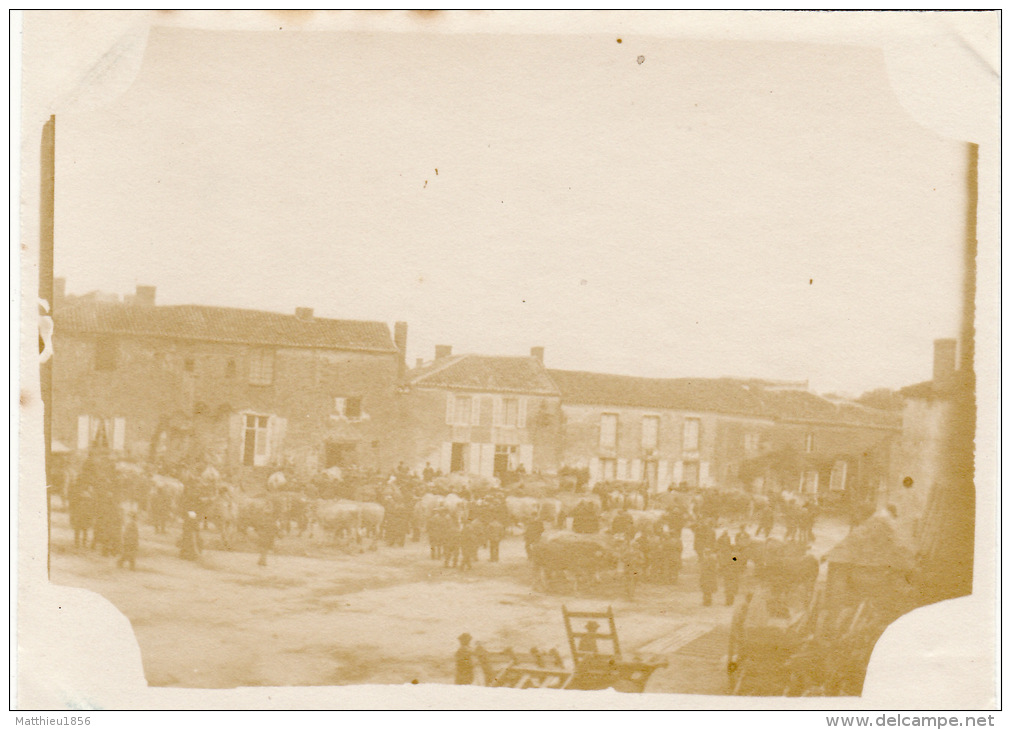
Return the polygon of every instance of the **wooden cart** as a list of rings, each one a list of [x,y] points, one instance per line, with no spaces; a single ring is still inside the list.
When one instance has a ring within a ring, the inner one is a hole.
[[[525,653],[519,654],[509,649],[502,651],[490,651],[478,644],[475,653],[488,686],[523,688],[578,689],[589,690],[612,688],[625,692],[643,692],[653,672],[667,665],[667,661],[654,656],[625,658],[622,654],[613,612],[610,607],[604,612],[570,611],[563,605],[562,613],[572,659],[571,666],[567,666],[556,648],[546,652],[535,648]]]

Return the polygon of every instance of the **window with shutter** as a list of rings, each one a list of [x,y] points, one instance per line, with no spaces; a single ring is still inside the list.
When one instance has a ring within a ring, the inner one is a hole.
[[[255,350],[250,353],[249,369],[249,383],[253,385],[269,385],[273,383],[275,351],[263,349],[264,350]]]
[[[647,451],[652,451],[656,450],[658,443],[659,421],[659,416],[644,416],[642,423],[642,448]]]
[[[700,432],[700,419],[696,418],[686,418],[684,422],[683,439],[683,451],[690,452],[695,452],[699,450]]]
[[[617,443],[617,436],[618,414],[601,414],[600,427],[600,448],[608,450],[612,450],[616,449]]]
[[[256,414],[245,414],[245,420],[242,463],[249,466],[265,466],[269,461],[270,454],[269,437],[269,416]]]
[[[454,425],[469,426],[472,412],[472,398],[469,396],[455,396],[454,400],[455,404],[455,414]]]
[[[507,427],[516,427],[519,422],[519,400],[516,398],[509,397],[503,399],[502,403],[503,407],[502,420],[502,426]]]

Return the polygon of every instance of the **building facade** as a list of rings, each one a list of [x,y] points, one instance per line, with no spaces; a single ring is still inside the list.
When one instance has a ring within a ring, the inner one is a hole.
[[[406,465],[420,473],[427,467],[445,474],[462,473],[500,479],[511,472],[555,474],[558,463],[559,427],[559,395],[541,361],[542,351],[535,349],[530,357],[506,357],[452,354],[449,347],[439,346],[434,361],[420,364],[407,373],[398,396],[400,420],[400,453]]]
[[[397,414],[394,400],[407,326],[398,323],[399,348],[384,323],[316,318],[311,309],[299,309],[295,315],[203,306],[155,306],[153,289],[141,288],[129,304],[65,300],[54,309],[53,408],[53,438],[82,454],[94,446],[106,446],[123,458],[175,463],[211,462],[237,477],[283,466],[308,473],[334,465],[390,469],[396,460],[387,435]]]
[[[653,492],[672,488],[718,487],[765,491],[793,491],[820,496],[877,487],[887,474],[889,448],[900,427],[894,415],[847,403],[835,403],[802,389],[805,384],[779,384],[755,380],[713,379],[656,379],[572,371],[550,370],[561,396],[562,422],[561,465],[589,470],[591,484],[607,480],[646,483]]]

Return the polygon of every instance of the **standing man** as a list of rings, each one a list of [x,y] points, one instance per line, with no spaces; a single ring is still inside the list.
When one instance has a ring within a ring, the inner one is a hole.
[[[129,563],[130,570],[135,570],[136,559],[139,549],[139,530],[135,513],[130,513],[123,529],[122,540],[122,549],[120,558],[118,562],[118,567],[123,567],[125,563]]]
[[[183,517],[182,533],[180,543],[180,557],[189,560],[196,560],[198,556],[202,551],[202,542],[199,530],[199,524],[197,520],[197,514],[192,511],[188,511]]]
[[[505,534],[505,529],[502,523],[493,516],[487,528],[488,545],[490,554],[489,558],[490,562],[499,562],[499,545]]]
[[[703,599],[703,606],[712,606],[712,597],[718,588],[718,565],[715,553],[711,550],[707,550],[700,556],[700,587]]]
[[[267,566],[267,555],[273,549],[278,532],[278,525],[272,509],[265,509],[256,527],[257,537],[257,541],[260,555],[258,563],[259,566]]]

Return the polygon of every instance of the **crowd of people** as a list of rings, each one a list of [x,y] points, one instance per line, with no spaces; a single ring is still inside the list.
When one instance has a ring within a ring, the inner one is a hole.
[[[626,509],[626,504],[638,504],[612,492],[589,493],[564,515],[519,519],[507,509],[505,489],[471,490],[466,484],[455,486],[455,501],[427,511],[419,508],[441,476],[428,465],[419,477],[401,464],[387,477],[346,474],[339,481],[325,476],[298,485],[279,471],[269,478],[266,489],[276,491],[261,501],[264,508],[242,527],[253,527],[260,565],[265,565],[279,538],[290,533],[295,519],[300,535],[309,522],[312,500],[363,498],[382,506],[383,517],[373,537],[394,548],[427,536],[430,558],[463,572],[473,569],[483,549],[489,562],[499,563],[501,542],[513,531],[519,529],[528,556],[547,532],[569,531],[577,535],[609,535],[617,553],[617,569],[631,598],[639,584],[677,585],[685,569],[683,532],[690,530],[702,605],[710,606],[722,586],[725,604],[732,605],[751,563],[767,580],[776,581],[771,563],[777,542],[771,539],[777,518],[782,519],[790,558],[795,561],[813,540],[816,509],[813,504],[757,502],[737,528],[721,527],[719,509],[703,498],[652,510],[646,524],[641,520],[646,511]],[[191,471],[173,493],[171,482],[156,483],[141,496],[125,485],[108,451],[93,449],[69,487],[67,497],[75,547],[87,547],[118,559],[118,564],[135,569],[140,546],[139,513],[142,509],[156,534],[166,534],[169,525],[180,519],[179,557],[195,561],[203,551],[209,504],[223,488],[213,468],[199,475]]]

